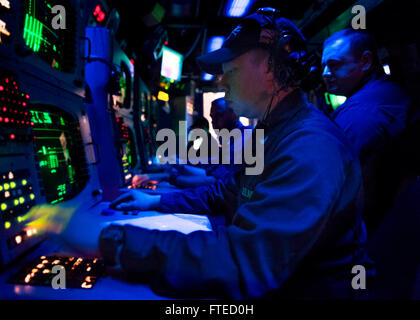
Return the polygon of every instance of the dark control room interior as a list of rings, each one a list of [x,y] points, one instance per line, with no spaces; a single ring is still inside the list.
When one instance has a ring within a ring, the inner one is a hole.
[[[113,0],[0,0],[0,300],[161,300],[174,299],[420,300],[420,100],[420,1],[372,0],[153,0],[143,1]]]

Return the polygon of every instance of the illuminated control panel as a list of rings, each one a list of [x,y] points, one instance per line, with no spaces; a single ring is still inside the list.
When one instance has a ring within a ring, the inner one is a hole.
[[[136,151],[134,143],[134,136],[132,132],[124,122],[120,116],[117,120],[120,136],[121,158],[123,169],[124,177],[125,177],[124,181],[127,183],[131,182],[132,175],[130,172],[130,170],[134,169],[137,163],[137,158]]]
[[[6,264],[25,251],[42,239],[42,232],[32,224],[33,220],[27,215],[40,199],[43,202],[40,192],[38,176],[35,164],[33,145],[33,128],[35,124],[32,120],[29,101],[30,96],[20,90],[18,79],[13,73],[5,70],[0,70],[0,265]]]
[[[66,282],[65,284],[66,288],[90,289],[94,286],[99,278],[103,274],[104,268],[103,261],[97,258],[91,259],[61,256],[41,256],[24,267],[15,275],[9,279],[9,283],[38,286],[52,286],[53,277],[57,275],[58,271],[55,273],[52,272],[55,266],[60,266],[64,268],[65,272]]]
[[[26,47],[30,49],[45,61],[52,67],[61,71],[68,72],[73,72],[75,65],[75,56],[76,52],[75,41],[75,32],[74,19],[75,15],[74,10],[69,0],[24,0],[24,22],[23,37]],[[65,24],[65,29],[54,29],[51,24],[52,19],[56,16],[52,13],[52,8],[56,5],[62,5],[66,10]]]
[[[3,128],[0,136],[0,143],[4,143],[8,141],[15,142],[27,142],[31,140],[30,130],[27,129],[34,125],[31,121],[31,116],[28,105],[29,95],[20,91],[19,87],[18,87],[16,78],[11,74],[0,77],[0,126]]]
[[[53,204],[72,198],[79,193],[86,185],[89,178],[89,174],[80,131],[79,122],[69,114],[55,107],[46,105],[34,105],[30,107],[33,125],[33,138],[35,146],[35,152],[38,164],[40,169],[45,197],[48,203]]]
[[[19,227],[20,224],[26,220],[24,216],[36,203],[35,198],[36,198],[30,178],[30,174],[29,170],[18,170],[8,172],[0,173],[0,206],[2,222],[4,230]],[[18,233],[20,234],[12,234],[8,240],[8,248],[11,249],[25,241],[37,233],[37,228],[28,228]]]

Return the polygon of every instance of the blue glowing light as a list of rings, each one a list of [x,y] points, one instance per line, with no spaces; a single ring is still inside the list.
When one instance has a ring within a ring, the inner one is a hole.
[[[202,80],[207,81],[211,81],[214,77],[213,75],[206,73],[204,73],[202,79]]]
[[[209,39],[207,48],[207,52],[211,52],[220,49],[223,44],[225,37],[221,36],[214,36]],[[204,73],[202,77],[202,80],[206,81],[210,81],[213,80],[214,76],[210,74],[206,73]]]
[[[208,46],[208,50],[206,51],[210,52],[214,51],[222,47],[223,43],[225,39],[225,37],[221,36],[214,36],[209,39]]]
[[[255,0],[229,0],[227,3],[225,10],[225,15],[229,17],[241,17],[247,13],[248,9],[250,6],[254,1]]]

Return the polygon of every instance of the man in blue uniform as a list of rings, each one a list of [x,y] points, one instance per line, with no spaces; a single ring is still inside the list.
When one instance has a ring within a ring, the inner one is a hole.
[[[182,188],[190,188],[209,185],[214,183],[221,179],[228,180],[232,177],[235,171],[239,166],[234,163],[235,154],[243,152],[245,142],[249,137],[248,132],[252,132],[252,127],[245,126],[240,122],[238,117],[233,110],[228,104],[224,98],[220,98],[213,100],[210,112],[212,120],[213,129],[220,131],[227,130],[231,135],[229,140],[224,141],[219,134],[218,141],[213,138],[209,132],[208,122],[204,117],[203,120],[208,124],[197,127],[193,125],[189,130],[198,129],[204,129],[208,135],[208,146],[207,150],[210,156],[206,164],[186,165],[169,165],[165,172],[139,175],[135,175],[132,181],[132,188],[140,188],[143,183],[151,180],[164,181],[168,181],[173,185]],[[219,146],[217,155],[211,155],[210,152],[212,143]],[[211,164],[211,158],[219,158],[218,164]],[[190,141],[187,151],[194,146],[194,141]],[[234,138],[239,138],[240,134],[240,139],[236,142]],[[225,144],[224,148],[220,147]]]
[[[352,288],[352,268],[356,265],[365,265],[364,243],[365,237],[361,216],[356,199],[361,183],[360,166],[341,129],[317,110],[308,104],[299,85],[302,73],[305,40],[299,30],[288,20],[278,17],[276,11],[265,8],[243,20],[225,42],[221,49],[200,57],[199,61],[205,71],[214,74],[223,74],[221,84],[226,90],[226,99],[238,115],[261,120],[256,129],[264,129],[265,138],[256,142],[264,145],[264,171],[258,175],[247,175],[246,171],[238,172],[231,183],[220,182],[209,187],[203,187],[175,194],[148,195],[135,190],[121,196],[112,203],[112,207],[121,210],[135,209],[146,210],[156,209],[165,212],[197,213],[224,217],[224,224],[214,223],[212,232],[197,231],[186,235],[173,231],[148,230],[136,227],[111,225],[102,231],[99,241],[99,249],[108,264],[118,264],[127,272],[150,284],[151,288],[160,294],[176,297],[219,297],[239,299],[276,296],[301,299],[350,298],[359,292]]]
[[[390,81],[384,73],[378,57],[374,40],[369,34],[351,29],[345,29],[334,34],[325,41],[322,58],[323,68],[323,77],[329,93],[346,96],[347,101],[331,114],[332,119],[343,129],[360,160],[364,183],[364,218],[369,231],[373,231],[379,224],[382,218],[391,207],[398,183],[398,177],[394,174],[401,169],[394,166],[398,162],[393,160],[401,155],[392,150],[393,144],[406,127],[407,115],[410,103],[409,97],[394,83]]]

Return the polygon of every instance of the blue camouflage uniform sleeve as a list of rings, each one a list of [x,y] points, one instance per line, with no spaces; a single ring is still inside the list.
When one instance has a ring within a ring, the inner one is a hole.
[[[216,297],[240,299],[262,297],[263,295],[279,288],[313,247],[324,231],[331,216],[354,199],[360,183],[360,175],[349,176],[344,152],[338,146],[337,139],[321,132],[310,134],[303,132],[296,132],[283,139],[275,148],[272,160],[267,163],[264,170],[264,181],[257,185],[250,201],[239,207],[231,225],[218,226],[212,233],[199,231],[186,235],[172,231],[147,230],[135,227],[125,226],[126,239],[120,256],[123,269],[138,276],[149,283],[153,290],[159,294],[178,297]],[[343,194],[342,190],[345,184],[353,186]],[[237,221],[246,221],[245,225]]]

